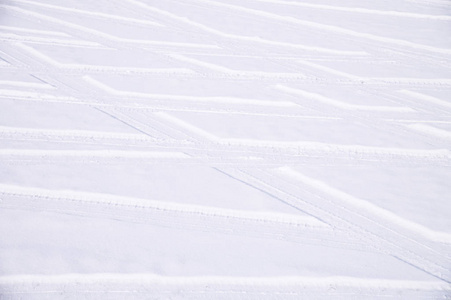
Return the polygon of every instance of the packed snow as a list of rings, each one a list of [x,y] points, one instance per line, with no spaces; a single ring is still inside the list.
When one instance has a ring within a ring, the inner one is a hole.
[[[451,3],[446,0],[239,0],[65,0],[3,0],[0,9],[0,299],[386,299],[448,299],[451,295]]]

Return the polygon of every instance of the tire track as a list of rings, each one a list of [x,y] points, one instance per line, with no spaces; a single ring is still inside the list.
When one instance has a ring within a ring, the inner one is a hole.
[[[82,73],[91,72],[96,72],[121,74],[132,74],[134,73],[141,74],[191,74],[195,72],[191,70],[184,68],[141,68],[123,67],[105,66],[99,65],[77,64],[60,63],[48,56],[32,48],[21,43],[17,43],[15,46],[20,49],[24,51],[28,54],[47,64],[59,69],[66,69],[71,70],[82,71]]]
[[[275,101],[252,99],[241,98],[235,97],[224,97],[218,96],[214,97],[196,96],[175,95],[159,94],[153,94],[147,93],[126,91],[122,91],[115,89],[88,76],[85,76],[83,79],[88,83],[108,93],[116,96],[125,97],[136,98],[134,97],[158,100],[169,100],[188,101],[212,103],[238,104],[251,105],[261,106],[286,107],[290,107],[297,106],[295,103],[286,101]]]
[[[92,29],[53,17],[14,6],[2,4],[0,4],[0,7],[22,14],[25,16],[58,25],[76,32],[75,36],[80,36],[80,33],[89,40],[93,40],[98,41],[102,44],[108,46],[113,42],[115,46],[120,45],[120,47],[129,46],[144,48],[150,46],[182,47],[195,48],[218,49],[218,46],[209,44],[187,43],[160,41],[142,40],[122,38],[93,29]]]
[[[405,113],[414,112],[415,110],[409,107],[380,106],[376,106],[358,105],[346,103],[341,101],[326,97],[319,94],[308,92],[301,90],[282,85],[276,85],[275,88],[285,93],[312,99],[318,101],[327,105],[336,107],[341,109],[355,111],[361,111],[384,112],[396,112]]]
[[[390,227],[385,227],[373,221],[372,216],[368,217],[358,211],[354,211],[345,205],[337,206],[336,202],[328,201],[321,203],[316,203],[318,199],[315,195],[315,204],[298,196],[305,194],[296,187],[288,186],[279,179],[273,176],[269,179],[264,179],[266,172],[260,169],[252,168],[245,171],[237,169],[230,169],[220,168],[218,170],[235,178],[286,203],[312,215],[335,228],[352,232],[354,237],[361,243],[366,243],[381,253],[386,253],[418,268],[431,275],[449,283],[451,282],[451,273],[447,267],[449,259],[438,251],[434,250],[435,246],[426,246],[402,231],[395,231]],[[214,140],[214,136],[194,126],[162,113],[158,113],[159,116],[176,123],[190,132],[200,141],[205,140]]]
[[[412,237],[403,230],[398,230],[396,226],[387,226],[383,223],[378,223],[374,216],[365,216],[360,209],[355,210],[337,201],[339,199],[329,200],[316,190],[312,191],[305,185],[299,187],[299,181],[295,184],[283,181],[280,177],[261,170],[250,169],[244,170],[229,170],[224,171],[272,195],[280,200],[300,209],[305,212],[314,216],[333,227],[353,233],[358,241],[374,247],[376,251],[388,254],[422,270],[427,273],[448,283],[451,283],[451,273],[448,267],[451,262],[448,257],[436,250],[437,246],[429,245],[416,237]],[[303,195],[301,199],[299,195]]]
[[[92,48],[100,48],[102,47],[99,43],[81,40],[70,39],[52,38],[45,37],[27,36],[15,34],[7,33],[0,33],[0,41],[3,42],[12,42],[10,43],[18,42],[37,43],[42,44],[46,44],[64,46],[89,47]]]
[[[291,242],[318,245],[332,245],[340,248],[366,250],[365,245],[349,241],[346,234],[338,230],[333,231],[325,224],[310,216],[281,213],[250,211],[198,205],[126,197],[113,195],[63,190],[53,190],[0,184],[0,207],[6,209],[35,210],[77,215],[85,217],[104,218],[129,222],[144,223],[159,226],[173,228],[261,238],[283,240]]]
[[[49,84],[36,86],[21,82],[3,81],[3,85],[18,89],[0,89],[0,98],[21,101],[37,101],[90,106],[127,125],[138,133],[114,133],[90,131],[0,127],[0,139],[18,141],[50,141],[54,143],[71,143],[103,145],[126,144],[129,150],[88,150],[0,149],[1,163],[127,163],[200,164],[209,166],[302,212],[308,216],[235,210],[81,192],[59,191],[16,186],[0,185],[0,207],[5,209],[40,210],[98,218],[107,218],[128,222],[140,222],[158,226],[271,239],[386,254],[436,277],[440,280],[428,282],[336,277],[229,278],[215,277],[164,277],[152,275],[84,274],[53,276],[0,276],[0,288],[6,297],[48,296],[63,295],[74,298],[97,298],[101,295],[148,297],[149,293],[164,297],[227,298],[260,299],[264,297],[293,298],[328,298],[332,295],[342,299],[366,296],[418,298],[430,299],[449,296],[451,278],[449,250],[450,234],[432,231],[400,217],[290,169],[279,169],[283,164],[394,164],[451,166],[451,153],[446,141],[450,132],[418,124],[391,126],[405,118],[415,118],[414,112],[421,112],[422,105],[404,106],[371,106],[350,104],[299,89],[304,83],[329,88],[344,86],[360,89],[363,85],[381,96],[403,87],[402,95],[430,103],[446,111],[450,107],[446,101],[409,90],[418,86],[428,89],[451,85],[449,78],[364,78],[309,62],[305,53],[294,53],[287,63],[303,58],[302,65],[337,76],[331,80],[295,74],[299,67],[292,67],[293,73],[239,71],[191,58],[202,51],[213,54],[217,51],[236,54],[254,52],[277,64],[279,52],[296,50],[314,54],[313,58],[360,60],[411,58],[444,63],[449,59],[450,50],[365,33],[215,1],[198,0],[208,7],[215,6],[297,27],[308,27],[320,32],[328,32],[358,40],[365,47],[382,47],[389,50],[377,50],[370,58],[367,52],[338,50],[276,41],[227,33],[136,0],[128,0],[114,5],[140,9],[149,16],[156,16],[157,22],[24,0],[14,0],[0,6],[15,15],[38,21],[50,30],[0,27],[9,33],[0,34],[3,57],[19,72],[34,75]],[[222,138],[171,115],[170,111],[181,111],[344,120],[350,118],[375,129],[398,134],[408,131],[419,132],[418,137],[425,142],[428,135],[435,136],[440,143],[431,139],[432,149],[375,147],[301,141],[283,142],[248,139]],[[307,109],[322,109],[318,116],[299,116],[294,109],[300,106],[296,101],[268,101],[235,97],[199,97],[184,95],[152,94],[118,90],[89,74],[116,74],[154,78],[213,78],[217,80],[246,80],[250,84],[255,81],[271,84],[284,93],[307,98],[320,104],[307,103]],[[164,49],[170,61],[198,66],[200,73],[186,68],[156,69],[61,63],[30,46],[17,41],[55,45],[123,49],[161,54]],[[190,34],[203,37],[206,44],[156,41],[123,38],[57,17],[46,15],[47,11],[156,29],[171,26],[184,26]],[[304,3],[297,5],[323,10],[430,20],[435,22],[450,21],[451,17]],[[40,88],[45,86],[55,87],[47,93],[23,91],[18,88]],[[296,5],[288,1],[257,0],[263,2]],[[283,84],[289,80],[296,84],[296,89]],[[394,113],[394,119],[388,119],[383,113]],[[401,99],[393,98],[396,103],[406,103]],[[274,48],[257,49],[260,45]],[[43,8],[40,13],[32,9]]]
[[[161,112],[157,115],[165,120],[178,126],[193,134],[202,140],[206,140],[220,145],[244,147],[248,147],[267,148],[289,150],[299,156],[303,155],[314,157],[343,157],[352,160],[376,160],[380,161],[389,160],[407,160],[411,162],[420,161],[427,161],[440,163],[446,165],[450,165],[451,161],[451,151],[447,149],[428,150],[424,149],[414,149],[388,148],[367,146],[355,145],[345,145],[303,141],[295,141],[291,142],[271,141],[244,139],[220,138],[206,131],[177,118],[165,113]]]
[[[311,21],[307,21],[288,16],[284,16],[260,10],[252,9],[236,5],[229,4],[208,0],[196,0],[196,1],[210,5],[247,13],[253,15],[279,21],[301,26],[305,26],[316,29],[363,39],[373,41],[384,44],[388,44],[403,47],[412,48],[412,49],[425,51],[442,54],[451,55],[451,49],[440,48],[431,46],[393,38],[385,37],[344,28],[338,26],[328,25]]]
[[[24,128],[0,126],[0,138],[4,139],[27,140],[34,140],[55,141],[64,142],[97,143],[107,143],[109,142],[133,144],[148,143],[163,143],[165,140],[153,137],[143,134],[128,133],[108,132],[90,131],[86,130],[48,129]]]
[[[237,41],[260,44],[282,47],[298,49],[314,52],[327,54],[346,55],[352,56],[355,55],[367,55],[367,53],[360,51],[353,51],[335,50],[327,48],[310,46],[269,40],[258,37],[243,36],[239,35],[231,34],[218,30],[212,28],[202,24],[177,15],[151,6],[139,1],[133,0],[125,0],[129,3],[142,8],[148,11],[177,21],[183,24],[189,25],[189,26],[222,38],[225,38]]]
[[[15,162],[20,161],[28,163],[33,162],[41,164],[48,162],[65,162],[69,161],[72,163],[82,162],[97,163],[110,163],[113,161],[117,163],[121,163],[135,161],[142,163],[161,163],[173,161],[187,160],[191,157],[181,152],[171,152],[167,151],[163,152],[151,151],[121,150],[59,150],[37,149],[0,149],[0,158],[5,162]]]
[[[451,244],[451,234],[449,233],[434,231],[424,226],[401,217],[389,211],[379,207],[367,201],[355,197],[330,186],[318,180],[311,178],[288,167],[278,168],[277,173],[293,179],[320,191],[334,198],[337,198],[349,204],[349,206],[356,207],[362,212],[367,212],[371,215],[384,219],[389,222],[396,224],[396,226],[391,226],[390,228],[398,226],[415,233],[415,236],[421,236],[432,241]]]
[[[418,86],[422,85],[426,86],[431,85],[446,86],[451,85],[451,78],[430,78],[390,77],[366,77],[358,76],[345,72],[341,71],[305,60],[295,60],[295,62],[307,67],[328,73],[334,75],[345,78],[350,81],[356,84],[364,85],[391,85],[414,85]]]
[[[79,9],[48,4],[31,1],[23,0],[9,0],[9,2],[16,3],[31,5],[50,9],[60,11],[69,12],[73,14],[77,14],[87,16],[92,16],[97,18],[106,20],[111,21],[128,23],[142,26],[159,27],[164,27],[164,25],[154,21],[133,18],[115,15],[109,13],[105,13],[90,11]]]
[[[447,15],[434,15],[428,14],[414,13],[402,11],[380,10],[364,8],[347,6],[340,6],[320,4],[278,0],[252,0],[256,2],[267,3],[290,6],[294,6],[310,8],[321,10],[348,12],[356,14],[366,14],[373,15],[390,16],[403,18],[426,19],[440,21],[451,21],[451,16]]]
[[[287,72],[283,73],[279,72],[272,72],[250,71],[241,71],[235,70],[215,64],[209,63],[196,59],[190,58],[184,55],[178,54],[170,54],[169,57],[179,61],[186,62],[209,70],[227,74],[232,77],[247,79],[258,79],[262,78],[267,79],[305,79],[309,77],[299,73],[291,73]]]
[[[365,216],[360,212],[355,212],[344,206],[338,206],[334,202],[328,201],[323,204],[314,204],[307,200],[301,200],[298,195],[303,195],[299,190],[291,191],[292,187],[283,184],[280,180],[273,177],[269,179],[270,185],[261,179],[265,171],[252,168],[245,172],[234,169],[233,170],[221,168],[218,170],[239,180],[273,196],[278,199],[312,215],[324,222],[329,224],[334,228],[342,229],[353,233],[358,241],[362,243],[366,243],[373,247],[376,247],[376,251],[389,254],[422,270],[427,273],[447,282],[451,282],[451,272],[446,268],[448,258],[435,250],[418,242],[407,235],[403,232],[394,231],[388,227],[384,227]],[[191,125],[176,119],[175,119],[180,125],[197,136],[200,141],[205,140],[211,140],[213,137],[209,134]],[[167,119],[167,115],[158,114]],[[172,115],[169,119],[174,122]],[[236,174],[244,174],[244,180],[242,175]],[[303,205],[299,206],[300,203],[304,203]]]
[[[201,276],[186,277],[176,276],[172,277],[153,274],[110,274],[71,274],[49,275],[7,276],[0,277],[0,286],[4,292],[6,297],[21,296],[38,293],[42,296],[60,294],[69,299],[81,298],[88,299],[96,299],[100,294],[109,298],[133,297],[135,299],[148,299],[148,294],[164,298],[181,297],[187,299],[231,299],[272,299],[276,298],[291,299],[307,298],[322,299],[328,299],[332,295],[337,299],[346,299],[371,295],[371,298],[378,297],[384,297],[426,299],[446,297],[451,290],[449,286],[440,282],[372,279],[345,277],[242,277]]]

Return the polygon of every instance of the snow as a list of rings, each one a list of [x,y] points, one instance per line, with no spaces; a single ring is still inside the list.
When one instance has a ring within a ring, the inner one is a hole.
[[[272,0],[178,0],[66,1],[4,0],[0,6],[0,299],[376,299],[380,298],[427,299],[448,298],[451,294],[451,37],[451,7],[449,1],[395,0],[390,1]]]

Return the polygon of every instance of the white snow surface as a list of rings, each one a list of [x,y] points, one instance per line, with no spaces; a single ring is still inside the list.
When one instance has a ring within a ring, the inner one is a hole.
[[[447,0],[188,0],[4,0],[0,2],[0,299],[415,299],[451,299],[451,2]]]

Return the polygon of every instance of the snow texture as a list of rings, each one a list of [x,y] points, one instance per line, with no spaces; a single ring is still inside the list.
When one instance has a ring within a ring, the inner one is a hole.
[[[0,299],[432,299],[451,299],[451,3],[446,0],[107,0],[5,0],[0,2]]]

